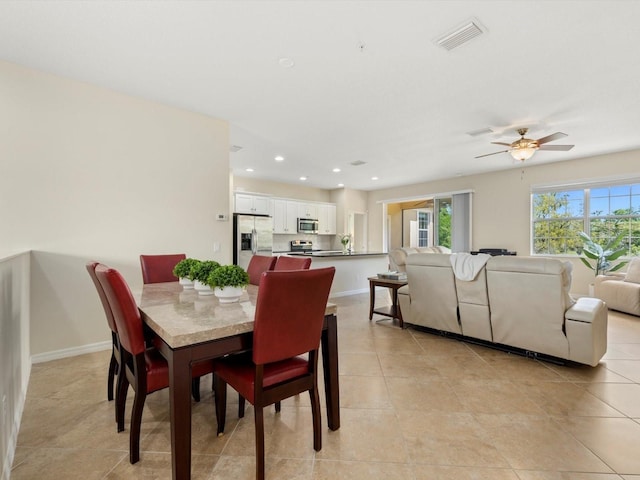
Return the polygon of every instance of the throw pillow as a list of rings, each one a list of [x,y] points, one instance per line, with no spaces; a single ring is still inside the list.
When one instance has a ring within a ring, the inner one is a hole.
[[[634,283],[640,283],[640,258],[637,257],[632,259],[628,266],[626,275],[624,281]]]

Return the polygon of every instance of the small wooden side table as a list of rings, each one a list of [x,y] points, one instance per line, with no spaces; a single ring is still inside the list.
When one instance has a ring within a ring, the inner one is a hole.
[[[368,278],[370,286],[370,309],[369,320],[371,320],[374,313],[385,316],[397,319],[401,328],[404,328],[402,315],[398,301],[398,289],[407,284],[407,280],[402,280],[382,279],[375,276]],[[375,289],[377,286],[389,288],[391,291],[392,305],[375,309]]]

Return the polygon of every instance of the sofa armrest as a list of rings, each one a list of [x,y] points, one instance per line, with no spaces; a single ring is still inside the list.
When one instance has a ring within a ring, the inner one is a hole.
[[[606,352],[607,344],[607,306],[601,299],[583,297],[578,299],[576,303],[565,312],[565,328],[567,339],[569,343],[569,359],[580,363],[595,366]]]
[[[596,276],[594,284],[596,285],[600,285],[605,282],[616,281],[623,281],[625,278],[625,274],[616,273],[612,273],[614,274],[600,275]]]
[[[565,313],[565,319],[570,320],[588,323],[592,323],[602,308],[604,303],[601,299],[586,297],[582,297],[577,300],[575,304],[568,309]]]

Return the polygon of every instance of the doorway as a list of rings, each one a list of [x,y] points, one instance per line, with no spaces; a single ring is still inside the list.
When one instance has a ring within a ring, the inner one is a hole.
[[[364,212],[357,212],[353,211],[348,213],[348,231],[351,235],[351,251],[364,252],[368,250],[367,231],[367,214]]]

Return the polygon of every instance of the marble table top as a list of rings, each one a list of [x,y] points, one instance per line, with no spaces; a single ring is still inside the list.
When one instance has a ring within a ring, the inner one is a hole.
[[[221,304],[215,295],[202,296],[192,289],[185,289],[177,282],[144,285],[143,290],[132,292],[145,322],[172,348],[177,348],[253,331],[253,324],[258,287],[253,285],[248,285],[237,303]],[[338,306],[328,302],[325,315],[335,314]]]

